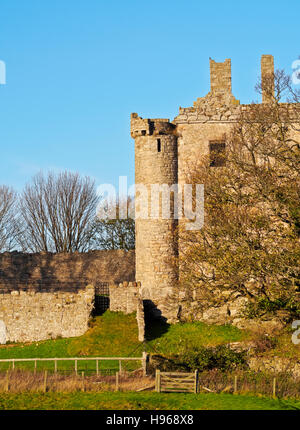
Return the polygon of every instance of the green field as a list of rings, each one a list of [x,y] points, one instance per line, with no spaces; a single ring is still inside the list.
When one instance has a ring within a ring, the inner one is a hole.
[[[92,319],[90,329],[82,336],[74,338],[59,339],[19,344],[11,344],[0,347],[0,358],[35,358],[101,356],[106,357],[141,357],[144,345],[138,341],[138,332],[135,314],[128,315],[107,311],[103,315]],[[249,334],[230,325],[218,326],[213,326],[198,322],[172,325],[153,324],[147,334],[148,340],[145,346],[147,351],[165,354],[178,353],[188,345],[199,346],[203,345],[210,346],[248,339]],[[78,370],[88,371],[95,370],[95,362],[88,362],[78,362]],[[100,367],[114,371],[118,370],[118,362],[99,362]],[[58,369],[63,370],[74,369],[74,362],[59,362]],[[38,370],[46,369],[51,370],[55,364],[49,362],[39,362]],[[18,368],[33,369],[34,363],[17,363]],[[129,369],[139,367],[140,363],[134,363],[123,365]],[[8,365],[0,362],[0,370],[6,370]]]
[[[73,409],[78,410],[174,410],[287,410],[300,409],[300,402],[289,400],[276,400],[265,397],[258,397],[242,395],[218,394],[182,394],[136,393],[132,392],[122,393],[115,393],[111,392],[101,393],[89,393],[76,392],[72,393],[44,393],[0,394],[0,410],[12,409],[17,410],[23,409],[38,410],[44,409],[45,410],[69,410]]]
[[[188,347],[211,346],[252,339],[251,333],[229,325],[217,326],[196,322],[171,325],[153,324],[146,331],[147,341],[144,345],[138,341],[138,332],[135,314],[127,315],[107,311],[102,315],[90,320],[90,328],[83,336],[72,338],[50,340],[18,344],[13,343],[0,346],[0,358],[15,358],[94,357],[98,356],[109,357],[141,357],[144,349],[150,352],[168,355],[182,352]],[[113,410],[124,409],[164,410],[171,409],[176,410],[195,409],[210,410],[293,409],[300,409],[300,402],[295,400],[278,400],[263,396],[247,395],[232,395],[227,393],[189,394],[180,393],[126,392],[51,392],[45,393],[30,391],[19,393],[0,393],[0,409],[97,409],[101,410],[109,409]],[[96,362],[78,361],[78,371],[95,372]],[[99,363],[100,370],[114,372],[118,371],[118,362],[104,361]],[[74,372],[74,362],[58,362],[58,371]],[[54,370],[53,362],[38,362],[37,371],[45,369]],[[21,364],[17,363],[16,368],[33,369],[33,363]],[[130,370],[140,367],[140,363],[133,362],[123,368]],[[9,365],[1,363],[0,370],[6,370]]]

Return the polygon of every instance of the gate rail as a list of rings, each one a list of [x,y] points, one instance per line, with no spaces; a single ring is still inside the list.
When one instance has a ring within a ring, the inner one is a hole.
[[[199,388],[198,369],[194,373],[174,372],[160,372],[160,370],[156,370],[155,381],[155,392],[184,392],[197,393]]]
[[[0,359],[0,363],[12,363],[12,369],[15,370],[15,363],[20,362],[34,362],[34,369],[36,372],[37,366],[37,362],[46,361],[54,361],[54,368],[55,374],[57,371],[57,363],[60,361],[74,361],[74,368],[76,375],[78,368],[78,361],[96,361],[96,370],[97,376],[99,373],[99,361],[119,361],[119,372],[122,372],[122,362],[127,361],[141,361],[142,366],[145,375],[146,369],[146,356],[147,356],[144,352],[142,357],[67,357],[61,358],[57,357],[53,358],[27,358],[5,359]]]

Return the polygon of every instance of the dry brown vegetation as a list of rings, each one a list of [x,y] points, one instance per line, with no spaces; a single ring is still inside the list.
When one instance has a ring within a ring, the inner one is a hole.
[[[275,389],[276,397],[280,398],[287,397],[300,398],[300,378],[296,378],[287,373],[282,372],[276,374],[260,372],[260,373],[240,371],[230,372],[221,372],[217,370],[212,370],[207,372],[203,372],[199,374],[199,378],[200,392],[206,392],[210,390],[213,392],[218,393],[224,392],[233,393],[235,384],[236,382],[236,394],[244,394],[248,393],[269,396],[273,395],[274,385],[274,379],[275,377]]]
[[[0,392],[22,393],[27,392],[71,392],[82,391],[87,392],[138,391],[146,390],[149,391],[154,391],[154,378],[149,376],[143,376],[142,373],[123,373],[119,378],[118,391],[116,385],[116,375],[92,375],[86,376],[71,374],[67,375],[61,374],[51,374],[47,375],[46,391],[45,388],[45,373],[41,372],[36,374],[28,371],[16,371],[7,373],[0,373]],[[262,372],[258,373],[247,371],[223,372],[216,369],[209,371],[199,373],[199,392],[206,393],[210,392],[219,393],[251,394],[272,396],[274,393],[274,377],[276,377],[276,397],[281,398],[300,398],[300,379],[293,377],[287,373],[279,373],[275,374]]]
[[[13,392],[18,393],[32,391],[45,391],[62,392],[85,391],[94,391],[98,392],[105,391],[137,391],[147,387],[152,384],[154,379],[150,377],[143,376],[142,372],[133,372],[132,374],[125,372],[119,376],[118,384],[116,384],[116,375],[95,375],[97,374],[88,375],[79,373],[78,376],[74,373],[67,374],[53,373],[46,374],[46,384],[45,381],[45,372],[37,372],[35,375],[33,372],[21,370],[0,373],[0,392]]]

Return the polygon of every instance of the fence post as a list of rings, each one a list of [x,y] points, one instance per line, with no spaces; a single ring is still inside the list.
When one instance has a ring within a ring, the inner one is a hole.
[[[84,371],[82,371],[82,391],[84,392],[85,391],[84,376]]]
[[[8,393],[9,389],[9,370],[7,370],[6,373],[6,378],[5,387],[5,391],[7,391]]]
[[[236,374],[234,377],[234,394],[238,393],[237,392],[237,381],[238,379]]]
[[[157,369],[156,372],[156,390],[157,392],[161,392],[161,379],[160,370]]]
[[[147,365],[148,355],[144,350],[143,355],[142,364],[143,372],[143,376],[147,376]]]
[[[99,364],[97,359],[96,361],[96,371],[97,377],[99,374]]]
[[[45,370],[44,377],[44,383],[43,388],[44,394],[47,390],[47,370]]]
[[[276,396],[276,379],[274,376],[273,381],[273,397],[275,400]]]
[[[14,371],[15,367],[15,361],[13,358],[12,364],[12,368]]]
[[[77,376],[77,360],[75,360],[75,372]]]
[[[37,360],[35,360],[34,363],[34,374],[36,374],[37,366]]]
[[[116,391],[119,391],[119,372],[116,372]]]
[[[54,362],[55,366],[55,373],[57,373],[57,360],[56,358]]]
[[[198,393],[198,370],[199,369],[195,370],[195,381],[194,392],[197,393]]]
[[[119,360],[119,372],[121,375],[122,371],[122,362],[123,361]]]

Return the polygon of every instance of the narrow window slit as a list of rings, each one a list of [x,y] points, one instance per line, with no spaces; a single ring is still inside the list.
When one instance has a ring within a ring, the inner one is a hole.
[[[157,152],[161,152],[161,140],[159,139],[157,139]]]

